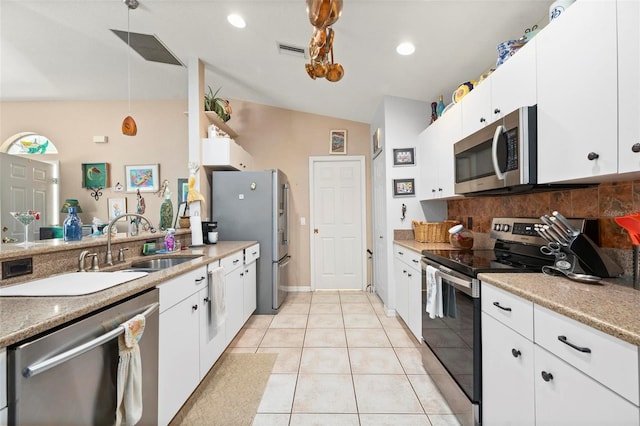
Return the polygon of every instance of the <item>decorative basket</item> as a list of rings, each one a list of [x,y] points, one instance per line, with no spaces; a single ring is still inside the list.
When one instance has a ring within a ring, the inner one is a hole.
[[[190,228],[190,216],[181,216],[178,221],[180,229],[183,229]]]
[[[413,220],[412,223],[414,231],[414,240],[418,242],[443,242],[441,243],[449,242],[449,235],[448,230],[455,225],[459,224],[460,222],[456,220],[446,220],[442,222],[427,222],[417,221]]]

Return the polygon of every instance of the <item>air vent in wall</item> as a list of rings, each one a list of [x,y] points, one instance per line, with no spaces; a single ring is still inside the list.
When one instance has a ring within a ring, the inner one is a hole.
[[[279,53],[288,55],[295,56],[305,59],[308,57],[307,52],[305,48],[278,42],[277,44]]]

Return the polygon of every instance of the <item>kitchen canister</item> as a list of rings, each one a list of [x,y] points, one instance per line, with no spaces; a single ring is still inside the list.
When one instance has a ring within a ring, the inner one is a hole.
[[[68,206],[68,214],[67,218],[63,221],[63,231],[64,241],[78,241],[82,240],[82,224],[81,219],[77,216],[76,207],[72,206]]]
[[[559,17],[569,6],[575,2],[575,0],[557,0],[551,4],[549,10],[549,20],[550,22],[555,19]]]

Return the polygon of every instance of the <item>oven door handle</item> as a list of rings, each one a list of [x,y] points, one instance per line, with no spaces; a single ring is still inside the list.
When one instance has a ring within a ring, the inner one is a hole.
[[[123,322],[118,327],[92,340],[45,360],[27,367],[22,372],[24,377],[27,378],[37,375],[95,348],[102,345],[124,333]],[[160,307],[157,302],[149,306],[145,311],[141,313],[146,319]]]
[[[471,280],[465,280],[446,273],[440,270],[441,269],[436,269],[435,273],[436,277],[439,277],[446,280],[450,284],[467,294],[472,295],[473,289]]]
[[[498,162],[498,157],[497,153],[499,140],[503,132],[507,129],[502,125],[498,125],[495,131],[492,143],[492,161],[494,170],[496,177],[500,180],[504,180],[505,175],[500,169]]]

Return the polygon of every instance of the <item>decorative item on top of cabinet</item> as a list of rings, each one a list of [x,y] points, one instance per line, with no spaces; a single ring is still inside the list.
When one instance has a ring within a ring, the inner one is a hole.
[[[431,105],[431,119],[430,123],[432,123],[436,121],[438,117],[437,112],[437,102],[432,102]]]
[[[443,95],[440,95],[436,110],[437,112],[438,117],[442,116],[443,111],[444,113],[445,105],[443,101]]]
[[[221,88],[218,88],[214,94],[210,86],[208,86],[209,92],[204,95],[204,105],[205,111],[215,112],[218,116],[223,122],[227,122],[231,117],[232,110],[228,100],[216,97]]]

